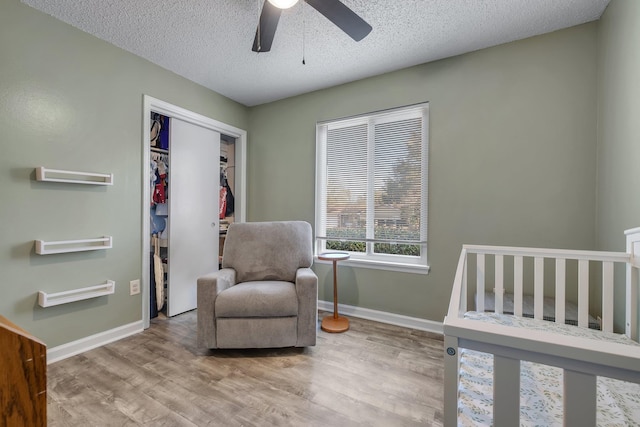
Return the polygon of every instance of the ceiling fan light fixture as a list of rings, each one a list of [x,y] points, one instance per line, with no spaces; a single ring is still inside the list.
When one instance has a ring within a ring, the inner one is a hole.
[[[295,5],[298,1],[299,0],[268,0],[272,5],[278,8],[283,9],[287,9]]]
[[[338,27],[356,42],[360,41],[372,31],[372,27],[358,15],[340,0],[303,0],[306,4],[314,9],[321,14]],[[300,0],[268,0],[264,1],[253,44],[252,51],[257,52],[269,52],[271,48],[278,23],[283,9],[289,8],[297,3]]]

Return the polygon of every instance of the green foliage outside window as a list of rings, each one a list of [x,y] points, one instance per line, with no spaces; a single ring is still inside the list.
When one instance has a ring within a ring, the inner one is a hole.
[[[416,244],[392,243],[374,243],[374,253],[401,255],[420,256],[420,245]],[[363,241],[339,240],[327,240],[326,245],[327,250],[355,252],[366,253],[366,243]],[[327,229],[328,237],[340,239],[341,238],[354,238],[363,237],[364,233],[364,229],[357,229],[345,228],[337,229]],[[399,230],[394,227],[393,234],[394,238],[401,240],[419,240],[419,233],[414,230]],[[388,227],[376,227],[375,232],[375,236],[380,236],[391,235],[388,232]]]
[[[366,245],[365,242],[341,241],[326,241],[326,250],[338,251],[359,252],[365,253],[366,249]]]

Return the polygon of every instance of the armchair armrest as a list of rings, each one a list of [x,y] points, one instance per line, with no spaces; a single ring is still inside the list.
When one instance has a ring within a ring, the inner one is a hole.
[[[224,268],[219,271],[197,278],[197,343],[198,347],[217,348],[216,338],[215,319],[215,301],[219,293],[232,286],[236,283],[236,270],[229,268]]]
[[[318,278],[311,268],[299,268],[296,273],[295,284],[298,301],[298,328],[297,347],[313,346],[316,344],[317,315],[318,285]]]

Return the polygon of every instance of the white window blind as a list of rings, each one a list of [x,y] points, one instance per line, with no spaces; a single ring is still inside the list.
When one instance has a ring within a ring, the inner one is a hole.
[[[391,264],[398,266],[406,265],[427,267],[427,169],[428,103],[415,106],[317,124],[316,249],[318,253],[333,250],[348,251],[353,259],[382,265]]]

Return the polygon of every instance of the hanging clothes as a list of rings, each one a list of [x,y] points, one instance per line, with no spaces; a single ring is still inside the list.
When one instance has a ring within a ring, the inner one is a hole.
[[[168,157],[166,154],[151,152],[151,162],[152,184],[151,182],[152,205],[159,204],[163,204],[167,202],[168,184]]]
[[[234,212],[235,202],[233,194],[227,180],[225,178],[226,197],[226,201],[225,206],[226,204],[225,216],[229,216],[233,214]]]
[[[162,127],[162,123],[161,116],[156,113],[152,113],[152,116],[150,130],[150,147],[159,147],[159,140],[160,134]]]
[[[219,204],[219,219],[224,219],[226,215],[226,201],[227,189],[224,187],[220,187]]]
[[[220,183],[219,214],[219,218],[222,219],[231,215],[234,213],[234,197],[226,176],[226,168],[221,169],[220,176]]]
[[[162,260],[160,256],[160,250],[158,236],[154,234],[153,238],[154,248],[153,265],[155,284],[156,306],[158,311],[161,310],[164,304],[164,270]]]
[[[168,150],[169,146],[169,117],[162,115],[158,113],[151,113],[150,136],[150,146],[152,147],[159,148],[164,150]]]

